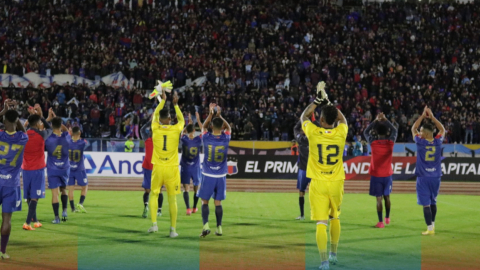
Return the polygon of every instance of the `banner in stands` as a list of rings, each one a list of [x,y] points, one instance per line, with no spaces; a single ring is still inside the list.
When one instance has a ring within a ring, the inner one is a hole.
[[[297,160],[297,156],[285,156],[243,155],[229,156],[228,167],[228,178],[247,179],[296,179],[298,171]],[[144,157],[144,153],[121,153],[123,154],[108,152],[85,152],[85,167],[89,176],[124,177],[143,177],[143,170],[142,165]],[[442,162],[442,180],[459,181],[480,181],[480,159],[476,158],[444,158]],[[346,180],[368,180],[370,177],[368,173],[370,164],[370,156],[360,156],[358,157],[344,157],[344,167],[346,174]],[[393,157],[392,162],[392,168],[394,172],[393,180],[412,180],[416,179],[415,174],[416,157]],[[203,158],[203,154],[201,154],[201,161]]]
[[[228,176],[229,178],[250,179],[296,179],[298,170],[296,156],[267,156],[251,155],[249,156],[235,156],[236,159],[229,162],[229,169],[237,172]],[[480,159],[474,158],[444,158],[442,162],[442,171],[443,173],[442,180],[459,181],[480,181]],[[358,157],[344,157],[344,167],[346,174],[346,180],[369,180],[370,156],[360,156]],[[393,157],[392,161],[393,177],[394,180],[416,180],[415,173],[416,157]]]

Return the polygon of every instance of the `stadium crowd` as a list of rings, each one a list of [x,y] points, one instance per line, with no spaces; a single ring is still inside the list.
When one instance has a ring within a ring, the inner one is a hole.
[[[53,5],[51,0],[33,1],[6,1],[0,13],[0,73],[10,73],[22,76],[30,71],[45,75],[73,74],[92,79],[120,71],[133,81],[134,89],[113,88],[102,85],[94,90],[81,85],[56,85],[50,89],[16,88],[4,85],[1,91],[3,100],[8,97],[25,102],[17,108],[25,117],[28,107],[38,102],[46,112],[50,107],[70,125],[80,125],[86,137],[139,137],[138,130],[152,112],[152,102],[147,96],[157,80],[171,80],[177,88],[188,84],[179,103],[186,114],[199,110],[205,118],[207,104],[214,101],[223,108],[227,119],[232,123],[232,140],[292,140],[294,126],[304,108],[315,99],[315,86],[320,81],[326,81],[330,99],[344,112],[349,124],[349,141],[356,140],[378,112],[383,112],[399,130],[398,142],[412,142],[410,127],[427,104],[447,128],[446,142],[480,143],[480,33],[480,6],[471,4],[430,4],[372,3],[362,7],[356,12],[322,1],[301,0],[297,1],[228,1],[204,0],[159,1],[154,9],[151,1],[135,1],[131,10],[121,1],[115,5],[110,1],[66,1]],[[206,83],[189,85],[190,81],[206,75]]]

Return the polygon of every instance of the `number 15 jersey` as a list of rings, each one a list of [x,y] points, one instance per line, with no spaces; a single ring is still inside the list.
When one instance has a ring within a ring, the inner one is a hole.
[[[432,141],[426,140],[418,135],[414,137],[417,148],[417,160],[415,174],[420,177],[442,177],[441,163],[442,157],[441,159],[442,144],[444,137],[440,136],[435,137]]]
[[[343,150],[345,146],[345,141],[347,136],[348,128],[346,124],[339,124],[336,128],[328,129],[317,126],[310,121],[304,121],[302,124],[302,128],[308,138],[309,144],[309,155],[307,167],[307,177],[312,179],[332,181],[335,180],[345,180],[345,173],[343,163]]]

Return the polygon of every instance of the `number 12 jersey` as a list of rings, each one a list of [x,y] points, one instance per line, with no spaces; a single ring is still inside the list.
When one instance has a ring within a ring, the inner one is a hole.
[[[346,124],[341,123],[336,128],[329,129],[318,127],[310,121],[303,121],[302,127],[309,141],[309,157],[307,167],[307,177],[312,179],[333,181],[334,180],[345,180],[345,173],[343,163],[343,150],[345,146],[345,141],[347,136],[348,128]]]

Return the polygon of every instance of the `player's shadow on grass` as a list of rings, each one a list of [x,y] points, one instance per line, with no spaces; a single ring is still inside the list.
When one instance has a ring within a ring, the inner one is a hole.
[[[255,223],[248,223],[242,222],[244,223],[231,223],[231,225],[236,226],[261,226],[261,224]]]

